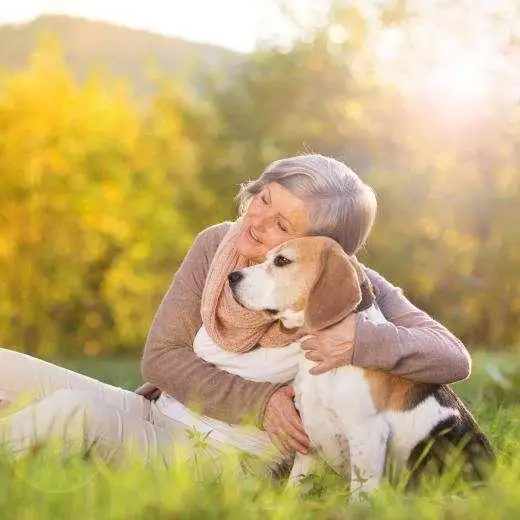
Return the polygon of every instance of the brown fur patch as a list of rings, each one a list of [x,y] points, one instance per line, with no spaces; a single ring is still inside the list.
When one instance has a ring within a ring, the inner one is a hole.
[[[375,407],[377,411],[390,410],[397,410],[404,411],[412,408],[411,404],[418,400],[413,398],[415,393],[420,391],[420,386],[414,382],[386,372],[377,371],[369,369],[364,369],[364,376],[369,385],[370,393]]]
[[[282,245],[273,255],[282,255],[291,258],[297,258],[294,265],[278,270],[272,265],[268,268],[271,275],[276,278],[278,271],[284,279],[280,285],[284,288],[281,293],[281,299],[283,303],[291,300],[296,292],[298,296],[295,303],[291,305],[292,311],[301,311],[306,307],[310,293],[321,268],[321,259],[327,240],[320,237],[300,237],[302,238],[293,239]],[[292,279],[286,280],[289,275]]]
[[[357,272],[348,256],[337,243],[331,240],[322,250],[321,261],[321,269],[309,296],[305,319],[307,327],[311,330],[320,330],[340,321],[355,310],[362,298],[360,283]]]
[[[322,236],[310,236],[292,239],[282,244],[271,253],[272,257],[281,255],[293,260],[292,264],[279,270],[272,263],[268,268],[269,274],[275,278],[281,277],[278,281],[280,305],[290,302],[292,311],[300,311],[306,308],[306,325],[311,330],[320,330],[339,321],[352,312],[364,310],[373,304],[375,297],[372,285],[355,257],[347,255],[340,245],[331,238]]]

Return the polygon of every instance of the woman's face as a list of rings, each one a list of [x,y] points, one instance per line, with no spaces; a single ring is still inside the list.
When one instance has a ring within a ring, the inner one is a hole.
[[[263,262],[269,250],[292,238],[307,235],[310,229],[308,214],[304,202],[296,196],[276,182],[272,182],[265,185],[261,191],[253,197],[246,213],[243,218],[244,223],[241,233],[238,238],[237,245],[238,252],[257,263]]]

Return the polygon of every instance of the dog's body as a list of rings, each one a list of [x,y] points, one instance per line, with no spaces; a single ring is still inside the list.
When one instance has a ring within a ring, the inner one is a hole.
[[[310,472],[316,455],[323,459],[340,474],[350,478],[353,496],[376,490],[381,480],[389,453],[397,465],[410,471],[409,488],[419,481],[424,469],[432,467],[441,474],[452,455],[449,448],[458,445],[462,473],[471,478],[483,478],[481,461],[487,466],[494,460],[490,444],[468,411],[450,388],[444,385],[418,383],[384,372],[347,365],[319,375],[308,374],[314,363],[306,359],[302,350],[299,360],[299,367],[294,383],[296,404],[313,448],[313,455],[297,455],[290,479],[294,484]],[[230,274],[230,284],[236,299],[243,305],[254,310],[265,311],[281,320],[288,328],[305,326],[309,330],[319,330],[339,321],[358,307],[362,298],[362,271],[334,241],[321,237],[309,237],[292,240],[270,252],[265,263]],[[373,306],[366,311],[372,321],[385,320],[377,307]]]
[[[294,383],[296,403],[306,431],[312,442],[314,454],[305,456],[298,453],[289,479],[293,484],[312,471],[315,456],[319,456],[341,475],[350,476],[350,488],[353,497],[374,491],[379,485],[384,473],[387,456],[391,457],[397,470],[409,470],[408,488],[414,487],[420,479],[422,471],[431,462],[440,474],[449,457],[447,446],[440,446],[447,441],[451,446],[459,443],[465,466],[462,470],[471,478],[479,479],[484,477],[479,466],[479,458],[487,459],[492,456],[489,443],[457,396],[447,386],[416,383],[385,373],[347,365],[319,375],[312,375],[308,372],[315,364],[302,355]],[[377,313],[371,309],[371,317],[377,319]]]

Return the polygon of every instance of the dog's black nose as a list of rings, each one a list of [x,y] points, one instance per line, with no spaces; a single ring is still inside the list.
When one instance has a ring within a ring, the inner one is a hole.
[[[239,271],[234,271],[236,272],[233,272],[228,275],[228,279],[231,287],[235,285],[243,278],[243,274]]]

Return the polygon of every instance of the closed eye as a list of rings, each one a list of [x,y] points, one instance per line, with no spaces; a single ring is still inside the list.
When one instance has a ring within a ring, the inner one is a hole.
[[[282,225],[280,221],[278,221],[278,226],[283,232],[287,232],[287,229]]]

